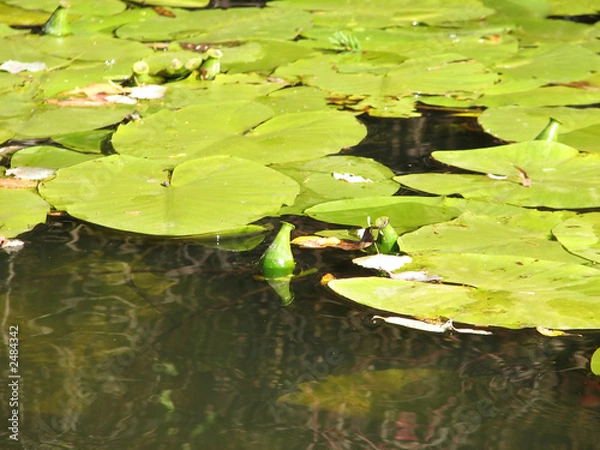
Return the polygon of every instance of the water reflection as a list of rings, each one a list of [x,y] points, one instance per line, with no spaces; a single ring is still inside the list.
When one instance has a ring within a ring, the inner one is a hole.
[[[22,385],[21,444],[23,448],[126,449],[343,449],[596,448],[600,433],[600,384],[589,376],[586,364],[600,341],[600,335],[586,332],[583,338],[546,338],[529,331],[513,332],[499,330],[494,336],[438,336],[371,321],[371,312],[340,300],[317,284],[325,270],[346,274],[357,269],[348,266],[347,254],[295,250],[301,267],[318,267],[317,275],[292,282],[296,300],[285,309],[265,282],[255,278],[255,264],[267,243],[249,252],[228,252],[187,242],[140,239],[66,221],[32,233],[23,252],[0,256],[6,277],[2,283],[4,324],[19,324]],[[318,225],[299,221],[298,228],[305,231]],[[8,417],[7,402],[2,401],[3,416]],[[8,440],[4,429],[0,439]]]

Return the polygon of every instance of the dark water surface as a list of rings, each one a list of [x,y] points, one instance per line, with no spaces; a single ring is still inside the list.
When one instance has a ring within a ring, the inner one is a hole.
[[[5,342],[10,325],[19,327],[19,442],[13,445],[8,436],[8,361],[3,350],[0,448],[49,449],[486,449],[600,449],[600,384],[590,376],[587,365],[592,352],[600,345],[600,333],[587,332],[581,337],[547,338],[531,330],[516,331],[497,330],[493,336],[440,336],[371,321],[374,312],[336,297],[318,283],[327,271],[341,277],[361,273],[348,262],[353,255],[336,251],[293,250],[302,269],[317,268],[317,274],[292,282],[295,302],[283,308],[277,296],[257,275],[255,263],[275,233],[250,252],[231,252],[193,242],[135,237],[67,220],[57,220],[25,236],[26,248],[13,255],[0,254],[2,330]],[[427,157],[431,150],[491,145],[495,143],[469,123],[444,116],[417,119],[370,122],[370,137],[351,153],[375,157],[398,172],[439,170]],[[297,233],[311,232],[324,227],[315,221],[296,218]],[[298,384],[318,380],[297,403],[280,401],[299,392]]]

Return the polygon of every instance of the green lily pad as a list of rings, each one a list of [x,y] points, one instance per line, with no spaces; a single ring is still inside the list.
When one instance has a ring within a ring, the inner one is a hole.
[[[113,130],[94,130],[75,133],[54,137],[53,140],[58,143],[69,149],[85,153],[95,153],[100,157],[102,142],[106,140],[112,134]]]
[[[174,112],[165,110],[138,121],[119,127],[113,138],[113,145],[119,153],[153,158],[171,166],[178,162],[201,156],[218,155],[230,155],[265,163],[305,160],[337,152],[344,147],[357,144],[366,134],[365,127],[348,113],[329,110],[324,111],[283,114],[269,119],[274,114],[271,109],[256,102],[215,102],[183,108]]]
[[[590,367],[591,371],[595,374],[599,376],[600,376],[600,348],[594,352],[594,353],[591,358]]]
[[[50,16],[50,14],[45,12],[28,10],[15,5],[11,6],[3,2],[0,6],[0,23],[16,26],[27,26],[40,25],[46,22]],[[54,7],[56,9],[56,1]]]
[[[311,56],[315,53],[313,50],[297,45],[293,42],[272,39],[266,40],[260,40],[245,42],[238,46],[227,48],[221,60],[222,70],[228,73],[259,72],[267,74],[271,73],[278,66]]]
[[[48,104],[40,106],[34,110],[33,115],[15,131],[18,138],[42,138],[93,130],[101,128],[121,122],[127,116],[134,112],[136,106],[126,105],[113,105],[97,107],[62,107]]]
[[[75,16],[69,22],[73,35],[78,36],[87,36],[103,34],[113,38],[117,29],[129,23],[136,22],[145,18],[158,15],[151,8],[136,8],[134,9],[128,9],[117,14],[107,16],[105,15],[91,15],[87,14],[83,15]]]
[[[550,14],[551,8],[547,0],[529,0],[525,2],[518,0],[484,0],[483,3],[496,11],[496,15],[506,16],[511,19],[515,18],[532,17],[544,18]]]
[[[526,47],[539,45],[541,43],[547,44],[548,43],[579,44],[595,38],[596,31],[587,24],[564,20],[557,20],[545,18],[515,18],[518,26],[514,31],[515,35],[518,36],[522,46]]]
[[[41,52],[69,60],[86,61],[99,61],[101,62],[115,60],[115,61],[124,60],[134,62],[152,54],[152,50],[141,43],[133,41],[119,40],[112,37],[99,35],[87,36],[69,36],[58,38],[51,38],[44,36],[29,35],[18,38],[14,38],[17,43],[21,42],[23,46],[35,48]]]
[[[257,101],[271,108],[277,114],[294,113],[329,110],[327,105],[328,101],[329,93],[318,88],[306,86],[293,86],[286,88],[277,90],[257,99]]]
[[[561,0],[548,0],[551,6],[551,14],[556,15],[574,16],[579,15],[597,14],[600,8],[593,0],[574,0],[566,3]]]
[[[563,222],[558,224],[552,229],[552,233],[565,248],[572,253],[578,255],[596,262],[600,262],[600,213],[586,213],[569,219]]]
[[[0,39],[0,61],[6,61],[10,60],[28,63],[37,62],[44,62],[48,68],[53,68],[62,66],[69,63],[63,58],[40,51],[36,46],[42,38],[38,36],[24,35],[15,35],[13,36],[7,36]],[[48,36],[47,39],[55,39]]]
[[[567,133],[559,134],[559,141],[567,145],[571,146],[580,150],[595,153],[600,153],[600,123],[599,123],[583,128],[579,128]]]
[[[468,211],[452,221],[424,226],[415,231],[402,235],[399,241],[400,249],[410,254],[428,252],[448,253],[453,252],[465,252],[485,254],[499,254],[525,256],[547,260],[574,263],[582,263],[586,261],[566,251],[559,242],[553,239],[550,231],[556,225],[575,214],[568,212],[542,212],[534,210],[521,209],[520,211],[504,215],[482,215]]]
[[[154,5],[168,7],[191,8],[189,9],[198,8],[203,8],[207,6],[210,2],[210,0],[131,0],[131,2],[143,5]]]
[[[592,51],[576,45],[545,43],[532,48],[523,49],[515,56],[507,60],[498,63],[493,67],[504,76],[516,79],[525,78],[532,78],[545,83],[551,83],[577,81],[586,77],[600,69],[600,57]]]
[[[118,0],[104,0],[100,2],[93,0],[78,0],[69,2],[69,16],[75,16],[80,14],[87,15],[110,15],[117,14],[125,10],[126,6],[124,3]],[[22,8],[49,12],[53,12],[59,4],[56,0],[6,0],[2,3],[18,6]]]
[[[484,16],[493,14],[494,10],[486,7],[478,0],[452,0],[448,1],[434,0],[424,0],[418,3],[407,0],[379,0],[375,9],[371,3],[358,0],[345,0],[343,8],[340,8],[339,2],[335,0],[282,0],[274,4],[282,7],[303,9],[313,11],[322,11],[326,18],[323,22],[328,23],[332,21],[337,24],[355,23],[359,26],[362,15],[371,16],[379,15],[379,28],[402,25],[411,25],[415,23],[431,24],[473,20],[479,20]]]
[[[581,105],[588,105],[600,103],[600,89],[585,89],[574,86],[545,86],[520,92],[511,92],[494,95],[488,93],[475,103],[490,108],[494,108],[506,106],[517,106],[531,108],[546,106]],[[547,110],[551,115],[554,110]]]
[[[600,169],[600,155],[580,153],[576,150],[560,143],[543,141],[530,141],[526,142],[489,148],[461,151],[434,152],[433,156],[439,161],[464,169],[507,177],[504,179],[493,179],[484,175],[442,174],[414,174],[395,177],[396,182],[417,190],[442,195],[459,194],[466,198],[485,198],[490,201],[525,206],[541,206],[572,209],[600,206],[600,186],[597,181],[597,174]],[[526,188],[521,170],[527,174],[531,186]]]
[[[66,68],[48,73],[44,80],[43,86],[45,98],[60,97],[63,92],[75,90],[78,88],[83,88],[89,85],[100,83],[109,83],[112,81],[120,82],[130,76],[131,72],[132,60],[122,60],[118,62],[112,61],[73,63]],[[82,93],[79,98],[84,98]]]
[[[0,111],[0,142],[3,142],[13,137],[18,129],[31,117],[32,113],[39,105],[34,101],[35,91],[22,89],[15,92],[10,92],[0,96],[0,102],[2,102],[2,108]]]
[[[11,167],[40,167],[54,169],[65,167],[98,158],[98,154],[87,154],[83,153],[51,146],[33,146],[18,151],[11,157]]]
[[[157,113],[121,126],[113,136],[113,146],[121,154],[161,160],[171,167],[180,162],[207,155],[201,151],[233,135],[245,133],[252,128],[269,119],[273,114],[271,109],[255,102],[232,101],[219,104],[214,101],[182,108],[176,111],[162,110]]]
[[[300,214],[309,207],[332,199],[353,198],[393,195],[398,189],[398,185],[392,180],[393,172],[385,166],[371,159],[348,156],[331,156],[302,162],[271,165],[271,167],[297,181],[301,187],[301,191],[294,204],[282,209],[282,214]],[[346,174],[350,176],[343,177]]]
[[[113,155],[68,167],[58,171],[54,179],[42,184],[39,189],[42,196],[58,209],[63,209],[76,218],[112,228],[144,234],[178,236],[216,233],[243,226],[264,216],[277,214],[282,204],[291,204],[300,189],[296,182],[278,172],[247,160],[226,156],[220,156],[190,160],[176,167],[170,180],[162,164],[151,160],[129,156]]]
[[[376,277],[342,279],[334,280],[328,284],[335,292],[354,301],[370,307],[399,314],[428,318],[446,317],[464,323],[511,328],[521,328],[541,326],[553,329],[586,329],[600,327],[600,320],[595,313],[600,305],[600,286],[597,269],[577,264],[561,263],[511,255],[486,255],[467,253],[413,255],[413,266],[430,274],[441,276],[443,281],[454,284],[430,284]]]
[[[365,63],[360,73],[352,73],[358,69],[352,68],[348,73],[345,65],[351,64],[353,59],[360,61],[359,56],[349,55],[325,55],[305,60],[301,60],[289,65],[281,67],[275,71],[275,75],[292,81],[299,80],[306,84],[313,85],[338,94],[354,95],[399,96],[412,93],[429,94],[449,94],[461,92],[471,92],[491,86],[498,80],[497,74],[491,72],[481,63],[470,60],[459,54],[440,54],[433,56],[421,57],[408,60],[397,66],[389,68],[371,65],[370,70],[377,70],[378,73],[371,73]]]
[[[180,9],[174,11],[176,17],[155,16],[125,25],[115,32],[119,38],[141,41],[163,41],[184,39],[190,43],[211,43],[258,39],[273,39],[290,40],[295,38],[298,34],[300,29],[312,27],[309,13],[294,11],[287,11],[276,8],[236,8],[228,10],[214,9],[209,9],[198,11],[191,11]]]
[[[443,198],[433,198],[401,196],[403,197],[372,197],[341,200],[318,204],[306,210],[305,214],[315,219],[330,223],[363,227],[369,226],[368,221],[369,216],[373,221],[379,217],[388,217],[395,230],[400,234],[407,231],[411,231],[424,225],[433,223],[444,222],[458,216],[461,211],[457,208],[446,204]]]
[[[206,154],[228,154],[242,157],[265,163],[289,162],[312,159],[336,153],[345,148],[358,144],[366,135],[366,127],[359,122],[353,115],[343,111],[325,110],[321,111],[293,113],[278,115],[246,133],[242,136],[232,136],[206,149]]]
[[[241,74],[222,74],[209,83],[199,83],[188,80],[169,83],[165,97],[162,102],[154,107],[157,111],[153,110],[153,104],[148,109],[148,113],[159,111],[166,108],[171,109],[180,109],[187,106],[203,104],[212,104],[217,111],[217,104],[225,104],[234,101],[242,101],[249,102],[256,101],[261,103],[264,96],[281,89],[281,85],[269,82],[263,77]]]
[[[15,237],[34,228],[38,224],[46,221],[46,216],[50,209],[50,205],[39,196],[35,191],[23,189],[12,189],[0,188],[0,202],[3,206],[0,212],[0,235],[9,238]]]
[[[562,106],[546,107],[526,107],[506,106],[504,107],[490,108],[482,113],[478,119],[485,131],[495,136],[508,141],[524,141],[534,139],[537,135],[547,124],[550,117],[560,121],[559,140],[563,139],[561,135],[600,123],[600,108],[587,108],[581,109]]]

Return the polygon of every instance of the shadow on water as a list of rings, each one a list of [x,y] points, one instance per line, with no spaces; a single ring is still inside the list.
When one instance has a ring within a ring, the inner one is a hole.
[[[20,402],[22,406],[21,449],[284,449],[594,449],[600,438],[600,383],[588,375],[587,361],[600,343],[600,334],[588,332],[581,337],[546,338],[530,330],[497,330],[493,336],[440,336],[371,321],[374,312],[336,297],[318,283],[326,271],[342,277],[356,273],[346,252],[294,250],[301,269],[317,267],[317,274],[292,282],[296,300],[283,308],[276,294],[257,275],[256,262],[274,234],[250,252],[230,252],[185,241],[140,238],[68,220],[57,220],[24,236],[27,244],[20,253],[1,255],[4,334],[10,325],[19,325]],[[446,116],[419,119],[370,122],[370,137],[352,153],[373,157],[399,172],[432,170],[428,155],[432,150],[493,145],[493,141],[466,122]],[[298,233],[312,232],[323,226],[311,220],[294,218]],[[9,417],[8,401],[3,396],[2,417]],[[2,442],[8,442],[6,426],[0,432]]]

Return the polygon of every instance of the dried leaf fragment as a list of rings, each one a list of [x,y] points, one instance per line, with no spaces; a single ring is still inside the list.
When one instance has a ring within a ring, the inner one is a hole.
[[[0,188],[19,189],[24,189],[33,188],[37,186],[37,182],[36,181],[16,179],[12,178],[0,178]]]
[[[372,320],[381,319],[388,323],[399,325],[418,330],[439,333],[445,333],[451,331],[464,334],[489,335],[493,334],[492,332],[485,330],[465,328],[455,328],[451,319],[448,320],[443,323],[440,319],[427,321],[425,320],[419,320],[400,317],[386,317],[374,315]]]
[[[568,333],[564,331],[551,329],[540,326],[536,326],[536,331],[544,336],[550,337],[567,336],[582,336],[578,334],[576,334]]]

